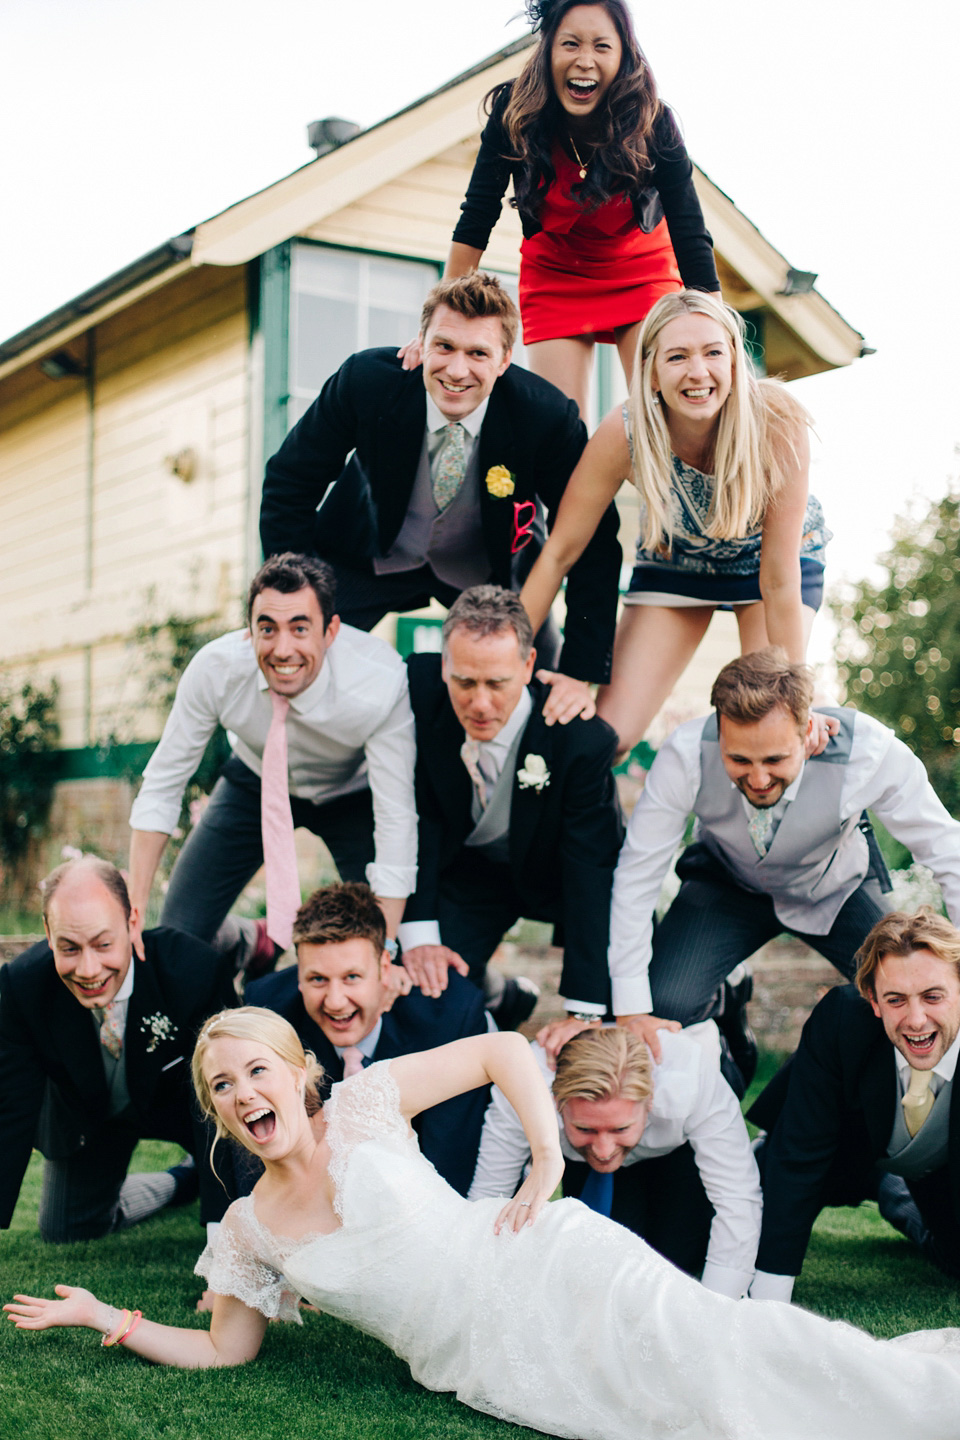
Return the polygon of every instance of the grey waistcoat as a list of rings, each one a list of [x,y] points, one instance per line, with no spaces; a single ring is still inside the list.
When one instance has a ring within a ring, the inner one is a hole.
[[[952,1082],[946,1082],[936,1097],[928,1117],[916,1135],[911,1138],[904,1119],[902,1106],[898,1101],[887,1157],[878,1162],[879,1168],[907,1179],[918,1179],[945,1164],[948,1159],[950,1111]]]
[[[696,837],[733,873],[743,888],[771,895],[777,917],[786,928],[814,934],[827,934],[846,900],[857,889],[869,870],[869,854],[866,839],[858,828],[859,812],[840,824],[840,806],[843,781],[854,738],[856,711],[823,708],[821,712],[839,718],[840,730],[821,755],[807,759],[797,796],[786,808],[766,855],[760,859],[750,837],[742,797],[723,767],[718,740],[716,714],[706,719],[701,736],[701,782],[694,806],[697,822]]]
[[[438,578],[460,590],[488,581],[491,571],[482,530],[479,492],[479,439],[474,445],[462,486],[448,506],[440,513],[434,499],[430,461],[425,433],[416,477],[405,519],[395,542],[387,556],[373,559],[376,574],[400,572],[418,568],[426,562]]]
[[[524,725],[516,736],[507,754],[503,768],[488,798],[486,809],[481,811],[479,800],[474,787],[471,814],[475,827],[463,843],[485,855],[491,860],[502,863],[509,862],[509,837],[512,797],[518,757],[526,727]]]

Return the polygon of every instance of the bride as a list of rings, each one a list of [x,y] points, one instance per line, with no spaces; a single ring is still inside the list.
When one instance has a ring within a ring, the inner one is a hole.
[[[84,1326],[152,1361],[192,1368],[242,1364],[255,1359],[269,1318],[299,1321],[298,1297],[380,1339],[408,1362],[417,1381],[500,1418],[578,1440],[713,1440],[832,1440],[957,1440],[960,1435],[960,1331],[921,1332],[887,1343],[779,1302],[734,1301],[706,1291],[628,1231],[570,1199],[546,1205],[563,1172],[554,1107],[525,1039],[512,1033],[479,1036],[380,1064],[341,1083],[320,1110],[315,1087],[319,1068],[288,1024],[273,1012],[247,1007],[215,1015],[201,1030],[192,1064],[198,1096],[222,1136],[231,1135],[263,1160],[265,1169],[252,1194],[235,1202],[198,1264],[216,1297],[209,1331],[161,1325],[106,1304],[85,1290],[58,1284],[58,1301],[20,1295],[4,1307],[19,1329]],[[533,1156],[531,1172],[512,1201],[464,1201],[422,1159],[408,1121],[419,1112],[459,1092],[494,1082],[520,1114]]]

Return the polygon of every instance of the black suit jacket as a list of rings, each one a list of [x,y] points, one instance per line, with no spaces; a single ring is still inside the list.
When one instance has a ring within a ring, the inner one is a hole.
[[[362,350],[345,361],[266,466],[259,527],[264,555],[305,550],[312,539],[318,556],[368,568],[373,557],[387,555],[403,524],[418,469],[426,425],[426,397],[421,370],[405,372],[392,348]],[[576,407],[556,387],[512,364],[493,386],[478,442],[482,527],[493,583],[517,589],[540,549],[536,538],[513,557],[515,503],[540,499],[552,518],[587,440]],[[588,680],[607,680],[611,663],[621,558],[616,510],[612,504],[567,582],[565,642],[560,664],[564,672]],[[513,472],[516,490],[510,497],[494,498],[481,479],[497,464]]]
[[[763,1159],[764,1209],[757,1267],[770,1274],[799,1275],[815,1219],[824,1204],[855,1204],[873,1192],[873,1165],[886,1154],[899,1097],[894,1049],[877,1017],[852,984],[831,989],[815,1007],[804,1027],[797,1052],[765,1088],[748,1113],[750,1121],[769,1132]],[[950,1145],[947,1178],[953,1211],[960,1224],[960,1104],[955,1086],[951,1102]]]
[[[623,822],[611,769],[617,746],[615,731],[599,718],[548,727],[541,715],[547,690],[536,681],[531,686],[533,707],[517,753],[520,768],[529,753],[543,757],[551,779],[541,791],[514,780],[509,843],[512,878],[529,918],[549,919],[561,926],[564,951],[561,993],[582,1001],[609,1004],[610,993],[607,954],[612,880],[623,838]],[[437,918],[437,894],[444,869],[457,857],[473,827],[471,815],[472,784],[460,755],[464,735],[441,675],[441,656],[421,654],[408,659],[409,686],[417,736],[416,792],[419,821],[418,887],[405,906],[404,921]]]
[[[482,993],[456,972],[450,971],[447,988],[437,1000],[426,997],[417,988],[396,1000],[392,1008],[382,1016],[381,1031],[373,1057],[376,1062],[437,1047],[462,1037],[486,1033],[488,1027]],[[413,1123],[422,1152],[446,1181],[464,1196],[472,1181],[489,1094],[488,1086],[452,1098],[419,1114]],[[245,1002],[273,1009],[293,1025],[305,1047],[313,1051],[323,1066],[327,1076],[326,1095],[331,1084],[343,1078],[343,1063],[333,1045],[307,1013],[298,989],[297,969],[293,965],[246,986]]]
[[[0,969],[0,1227],[8,1228],[34,1144],[50,1159],[68,1158],[109,1125],[107,1085],[95,1023],[57,975],[50,946],[43,940]],[[184,1146],[196,1159],[201,1187],[201,1212],[204,1223],[221,1218],[229,1199],[206,1163],[213,1129],[201,1120],[193,1094],[190,1072],[194,1038],[206,1017],[237,1003],[230,968],[209,946],[189,935],[164,928],[144,932],[145,961],[131,960],[136,969],[125,1029],[126,1079],[133,1121],[144,1138],[169,1139]],[[167,1018],[169,1034],[158,1036],[151,1017]]]

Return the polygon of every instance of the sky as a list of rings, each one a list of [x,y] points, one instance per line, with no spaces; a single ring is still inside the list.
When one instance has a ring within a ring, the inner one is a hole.
[[[960,484],[960,286],[958,282],[960,107],[957,100],[960,8],[947,0],[926,0],[896,9],[863,0],[696,0],[650,7],[632,0],[638,35],[666,101],[677,113],[692,157],[796,268],[819,272],[818,289],[878,352],[848,368],[798,382],[794,389],[813,415],[817,434],[811,480],[836,537],[828,554],[828,580],[872,576],[896,515]],[[366,126],[390,115],[527,32],[519,0],[404,0],[269,0],[192,0],[188,7],[148,0],[0,0],[6,64],[0,99],[0,191],[5,219],[0,229],[0,339],[8,337],[152,248],[310,160],[305,128],[312,119],[338,114]]]

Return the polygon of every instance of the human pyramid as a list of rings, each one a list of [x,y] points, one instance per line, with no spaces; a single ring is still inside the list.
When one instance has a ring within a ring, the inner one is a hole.
[[[33,1146],[45,1156],[38,1229],[47,1242],[97,1238],[200,1196],[210,1328],[170,1327],[65,1284],[54,1299],[17,1295],[3,1307],[21,1330],[82,1325],[152,1361],[194,1368],[252,1361],[270,1319],[298,1320],[301,1299],[379,1337],[408,1362],[417,1381],[509,1421],[580,1440],[766,1436],[780,1440],[960,1437],[960,1331],[925,1331],[884,1343],[789,1304],[819,1210],[868,1199],[946,1275],[960,1278],[960,1106],[951,1105],[960,1021],[960,829],[938,800],[919,759],[883,725],[851,708],[816,708],[805,653],[831,535],[808,485],[807,415],[782,384],[753,374],[738,316],[724,303],[684,144],[638,47],[624,0],[528,0],[538,39],[518,80],[496,87],[444,277],[427,295],[416,341],[349,357],[267,464],[261,514],[264,562],[248,589],[247,626],[207,644],[189,664],[132,810],[128,873],[90,854],[64,863],[41,883],[46,939],[0,969],[0,1224],[9,1226]],[[756,1068],[748,957],[784,930],[819,950],[846,979],[812,1009],[797,1050],[748,1112],[762,1132],[751,1146],[739,1104]],[[679,725],[663,744],[625,828],[611,767],[642,738],[721,607],[735,612],[743,652],[715,677],[709,715]],[[523,1040],[539,992],[488,964],[504,934],[521,916],[554,924],[565,1016]],[[174,866],[158,929],[142,928],[156,872],[191,776],[218,723],[229,732],[233,752]],[[890,884],[867,811],[934,872],[949,915],[889,911]],[[523,228],[519,313],[498,279],[478,269],[510,179]],[[370,631],[383,616],[434,600],[447,607],[440,653],[401,657]],[[616,343],[630,393],[588,439],[583,420],[594,344]],[[324,839],[342,879],[301,901],[293,833],[301,825]],[[628,477],[640,495],[640,537],[620,620],[617,490]],[[141,1138],[175,1140],[187,1158],[161,1174],[126,1173]],[[239,920],[230,909],[263,864],[267,919]],[[681,887],[659,921],[658,897],[693,815],[696,828],[675,866]],[[529,370],[510,364],[521,315]],[[563,637],[550,611],[566,579]]]

